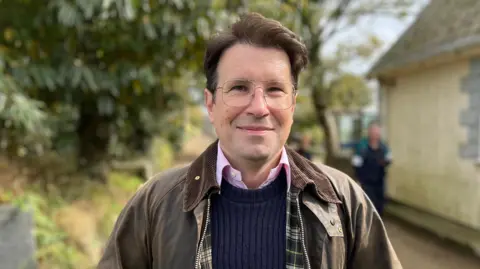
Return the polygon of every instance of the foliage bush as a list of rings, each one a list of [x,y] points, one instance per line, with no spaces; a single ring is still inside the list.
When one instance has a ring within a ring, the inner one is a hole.
[[[167,138],[179,149],[183,130],[171,121],[172,115],[182,111],[189,96],[188,88],[197,84],[206,41],[215,29],[223,28],[238,16],[229,12],[230,6],[223,1],[144,1],[124,0],[60,1],[56,0],[36,1],[10,0],[0,2],[0,62],[5,68],[0,68],[0,75],[9,75],[8,83],[18,85],[19,93],[13,97],[19,102],[27,104],[30,109],[17,109],[16,115],[6,113],[0,109],[0,121],[5,117],[10,127],[12,117],[21,117],[24,123],[43,112],[48,120],[59,129],[53,131],[53,143],[58,147],[76,147],[78,166],[86,170],[108,160],[112,153],[110,145],[112,140],[116,140],[114,150],[123,145],[127,150],[125,156],[131,156],[130,151],[144,151],[144,143],[150,142],[153,136],[160,135]],[[0,91],[4,82],[0,76]],[[40,127],[31,134],[39,134]],[[54,117],[68,115],[59,119]],[[38,103],[41,108],[34,107]]]
[[[158,137],[154,139],[153,150],[154,165],[155,171],[162,171],[172,166],[175,158],[175,152],[174,148],[167,140],[163,138]]]
[[[32,152],[38,154],[42,152],[44,147],[48,146],[48,143],[51,136],[51,131],[47,116],[48,116],[43,110],[44,104],[32,99],[25,95],[11,77],[4,74],[4,64],[2,60],[2,55],[0,52],[0,147],[3,152],[8,154],[11,158],[22,157]]]
[[[124,205],[143,182],[138,178],[118,173],[111,173],[107,185],[87,180],[79,180],[71,179],[77,183],[69,186],[63,186],[63,190],[51,184],[46,192],[39,184],[31,184],[21,193],[10,191],[0,191],[0,201],[11,203],[34,214],[35,228],[34,232],[37,248],[36,257],[40,268],[57,269],[77,269],[94,268],[96,262],[84,246],[80,244],[72,231],[61,225],[59,218],[60,212],[70,212],[69,217],[75,217],[75,212],[82,208],[89,208],[82,217],[86,216],[94,221],[96,229],[92,231],[90,235],[84,234],[86,238],[96,238],[95,242],[89,242],[94,249],[96,244],[104,244],[112,230],[115,221]],[[77,220],[68,220],[75,225],[83,225],[79,215]],[[76,206],[83,204],[83,207]]]
[[[72,244],[71,244],[67,233],[58,227],[54,220],[54,212],[65,203],[61,197],[55,197],[58,199],[49,199],[40,192],[32,189],[26,191],[21,195],[14,196],[10,193],[6,194],[4,199],[26,211],[33,212],[35,226],[34,233],[37,248],[36,257],[39,264],[52,269],[77,269],[76,265],[79,261],[83,254]]]

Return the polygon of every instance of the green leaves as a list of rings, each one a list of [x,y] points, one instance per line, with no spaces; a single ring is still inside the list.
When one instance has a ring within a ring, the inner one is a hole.
[[[23,156],[27,153],[29,149],[36,150],[38,154],[46,144],[47,146],[51,133],[47,119],[47,114],[45,113],[43,103],[31,99],[23,93],[14,81],[8,75],[4,75],[0,67],[0,148],[4,151],[14,155],[11,157]]]
[[[0,2],[0,27],[3,31],[0,36],[0,51],[5,59],[6,71],[10,78],[4,84],[11,82],[19,86],[17,93],[19,97],[8,97],[21,107],[28,103],[47,119],[56,119],[56,107],[66,107],[78,112],[81,102],[95,100],[97,106],[92,112],[124,126],[144,124],[147,120],[160,122],[171,110],[182,109],[188,85],[174,86],[173,81],[185,77],[185,69],[192,73],[201,70],[206,39],[216,30],[224,27],[236,17],[226,11],[212,8],[211,1],[188,1],[184,0],[168,1],[108,0],[59,0],[33,1],[12,0]],[[4,117],[21,116],[4,113]],[[162,128],[146,128],[153,132]],[[22,116],[32,120],[37,117]]]
[[[214,33],[232,23],[247,6],[246,1],[203,0],[199,1],[176,0],[172,1],[108,0],[56,0],[34,1],[10,0],[0,2],[0,53],[5,61],[5,73],[18,88],[17,93],[36,104],[45,106],[31,106],[43,113],[47,119],[54,118],[56,104],[78,112],[81,102],[94,100],[94,113],[104,116],[118,128],[135,129],[131,126],[145,125],[149,132],[156,132],[162,129],[157,124],[146,124],[145,121],[167,122],[168,115],[176,115],[175,110],[181,110],[189,97],[187,87],[200,86],[196,79],[201,70],[206,39]],[[322,54],[328,32],[333,36],[337,26],[345,25],[345,18],[359,16],[341,4],[355,3],[352,1],[285,1],[261,0],[248,3],[250,9],[278,19],[301,36],[309,46],[313,61],[303,87],[310,89],[314,86],[326,92],[329,85],[324,83],[324,76],[340,77],[343,64],[356,57],[366,57],[381,44],[377,38],[367,38],[363,44],[341,45],[333,58]],[[358,12],[372,9],[370,4],[381,0],[366,0],[356,5]],[[23,99],[13,99],[20,105]]]
[[[77,25],[80,23],[82,18],[80,13],[75,4],[65,0],[57,0],[55,4],[51,6],[53,7],[51,8],[58,9],[57,18],[59,22],[65,26],[70,27]],[[93,6],[89,5],[87,8],[91,9],[93,14]],[[88,13],[88,15],[92,16],[92,14]],[[84,5],[81,7],[85,7],[85,3]]]
[[[360,109],[370,104],[372,96],[371,90],[368,86],[365,79],[357,75],[349,73],[345,73],[331,81],[328,92],[329,104],[331,108],[336,109]]]

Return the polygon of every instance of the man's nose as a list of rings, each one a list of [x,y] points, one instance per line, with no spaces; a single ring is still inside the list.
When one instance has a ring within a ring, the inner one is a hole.
[[[250,104],[247,108],[247,112],[252,114],[255,116],[260,117],[269,114],[269,111],[268,106],[265,99],[264,92],[262,88],[255,88],[253,93],[252,100]]]

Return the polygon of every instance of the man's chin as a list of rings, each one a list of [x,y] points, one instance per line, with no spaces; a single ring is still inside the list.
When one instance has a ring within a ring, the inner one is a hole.
[[[269,160],[269,156],[263,155],[245,155],[244,158],[246,160],[249,162],[258,164],[265,163]]]
[[[265,146],[255,145],[257,146],[251,146],[242,148],[242,154],[245,159],[252,161],[263,161],[268,160],[271,155],[271,150],[269,147]]]

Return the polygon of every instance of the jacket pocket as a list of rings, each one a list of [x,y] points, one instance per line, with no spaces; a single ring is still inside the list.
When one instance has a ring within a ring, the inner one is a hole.
[[[312,263],[312,269],[341,269],[345,268],[346,250],[344,233],[336,204],[321,202],[310,196],[304,195],[302,200],[309,212],[304,212],[308,228],[306,236],[309,243],[307,248],[309,252],[309,256]]]

